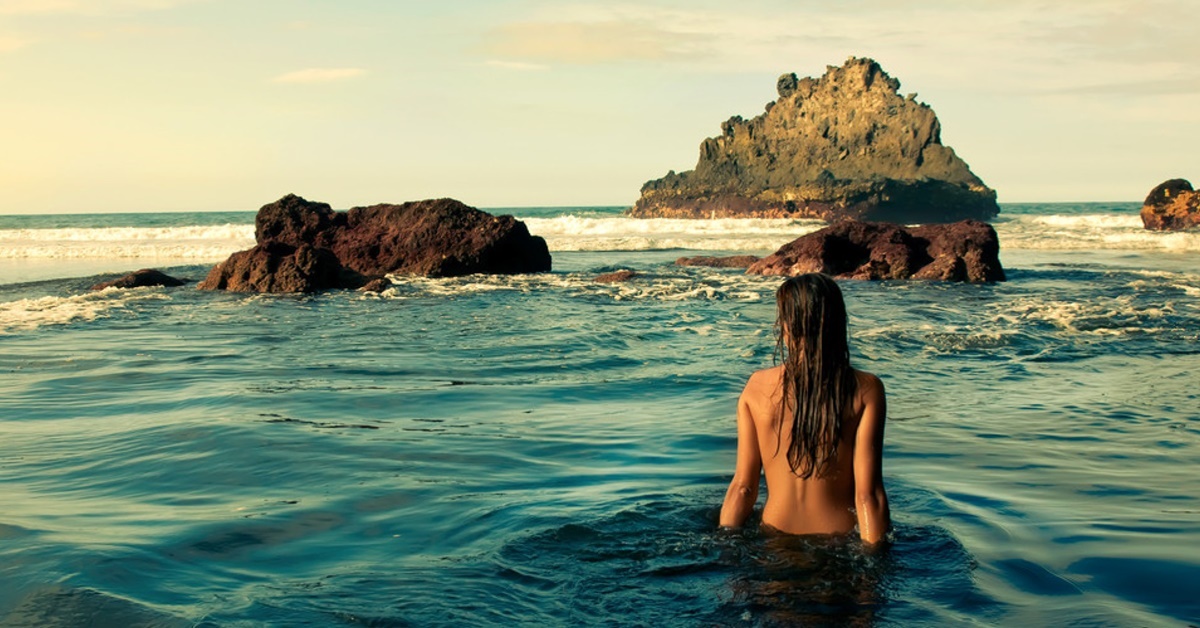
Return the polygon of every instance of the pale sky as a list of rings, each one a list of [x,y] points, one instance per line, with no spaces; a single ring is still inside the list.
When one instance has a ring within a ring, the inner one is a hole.
[[[643,1],[499,0],[0,0],[0,213],[216,210],[253,210],[290,192],[343,207],[449,196],[479,207],[632,205],[644,181],[695,167],[700,142],[732,115],[755,116],[775,97],[775,80],[785,72],[816,76],[852,55],[871,57],[939,115],[944,139],[1004,201],[1140,201],[1156,183],[1178,176],[1200,184],[1200,6],[1198,0],[842,0]]]

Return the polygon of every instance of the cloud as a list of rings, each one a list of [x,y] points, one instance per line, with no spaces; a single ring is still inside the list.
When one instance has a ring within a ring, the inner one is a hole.
[[[22,48],[31,43],[30,40],[22,38],[9,36],[0,35],[0,53],[9,52]]]
[[[156,10],[166,9],[198,0],[0,0],[0,15],[76,14],[94,15],[125,11]]]
[[[324,83],[351,79],[365,75],[367,71],[361,68],[309,68],[286,73],[275,77],[271,81],[277,83],[301,84]]]
[[[720,3],[693,0],[688,4],[649,2],[634,4],[578,0],[571,2],[544,2],[487,33],[480,47],[489,57],[542,64],[666,63],[701,72],[782,72],[821,73],[827,64],[838,65],[849,55],[873,57],[897,77],[910,78],[921,91],[934,85],[964,87],[980,91],[1036,94],[1077,89],[1082,93],[1110,89],[1133,95],[1188,91],[1191,79],[1200,75],[1200,67],[1188,61],[1200,55],[1200,39],[1192,34],[1200,14],[1197,0],[1098,0],[1050,3],[1043,0],[963,3],[959,0],[846,0],[836,3],[801,0],[774,3],[759,10],[730,9]]]
[[[513,61],[493,59],[489,59],[484,62],[485,66],[509,70],[522,71],[539,71],[548,69],[548,66],[541,64]]]
[[[1200,95],[1200,76],[1182,76],[1174,78],[1147,80],[1135,80],[1127,81],[1075,86],[1054,90],[1048,90],[1049,93],[1108,96],[1121,95],[1163,96],[1170,95]]]
[[[484,47],[490,53],[502,57],[549,63],[590,64],[626,61],[659,61],[694,58],[705,53],[705,40],[699,36],[662,27],[652,21],[636,19],[608,19],[601,21],[536,21],[512,23],[494,29],[489,35]]]

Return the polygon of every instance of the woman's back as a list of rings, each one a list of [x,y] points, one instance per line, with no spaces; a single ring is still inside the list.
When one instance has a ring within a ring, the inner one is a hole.
[[[779,531],[795,534],[834,533],[849,533],[858,522],[856,507],[855,461],[859,428],[877,389],[882,392],[880,383],[876,377],[864,372],[855,372],[858,383],[857,393],[842,422],[836,453],[822,473],[803,478],[793,471],[786,454],[788,448],[784,438],[793,431],[794,418],[788,407],[781,412],[781,380],[785,369],[781,366],[756,372],[748,383],[739,403],[745,405],[753,423],[769,495],[762,513],[762,523]]]

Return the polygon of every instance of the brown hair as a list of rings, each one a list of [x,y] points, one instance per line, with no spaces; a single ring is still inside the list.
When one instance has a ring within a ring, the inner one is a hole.
[[[793,473],[804,479],[823,476],[836,459],[844,419],[857,391],[857,379],[851,366],[847,335],[847,315],[841,290],[831,277],[823,274],[813,273],[789,278],[777,289],[777,355],[784,365],[780,411],[776,428],[781,444],[785,414],[791,412],[793,419],[787,447],[787,458]]]

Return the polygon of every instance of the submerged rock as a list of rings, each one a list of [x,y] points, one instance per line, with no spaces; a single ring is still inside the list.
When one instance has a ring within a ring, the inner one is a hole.
[[[736,256],[717,257],[707,256],[685,257],[678,258],[674,263],[679,266],[695,266],[719,268],[747,268],[760,259],[759,257],[751,255],[734,255]]]
[[[155,269],[141,269],[116,279],[96,284],[91,287],[92,291],[102,290],[108,288],[129,288],[158,286],[173,287],[184,285],[186,281],[172,277]]]
[[[921,279],[975,282],[1005,281],[1005,274],[998,258],[999,244],[995,231],[989,224],[972,220],[946,224],[932,224],[908,229],[892,223],[846,220],[801,237],[749,267],[747,273],[765,275],[795,275],[812,272],[822,272],[838,278],[876,280],[893,279]]]
[[[1145,200],[1140,213],[1145,228],[1151,230],[1180,230],[1194,228],[1200,225],[1200,192],[1196,192],[1189,181],[1182,179],[1171,179],[1160,184],[1151,191]]]
[[[596,277],[593,281],[600,283],[616,283],[628,281],[639,276],[639,273],[631,270],[625,269],[602,274]]]
[[[777,81],[778,100],[768,103],[766,112],[747,121],[737,115],[722,124],[722,135],[703,140],[696,169],[647,182],[630,214],[639,217],[707,218],[712,217],[814,217],[832,221],[847,218],[905,223],[950,222],[965,219],[987,220],[999,213],[996,196],[940,138],[940,124],[931,107],[898,93],[899,82],[884,72],[876,61],[851,57],[842,67],[831,67],[819,80],[786,74]]]
[[[386,278],[374,278],[357,290],[364,292],[373,292],[378,293],[383,292],[392,287],[392,283]]]
[[[332,210],[328,204],[308,201],[295,195],[289,195],[260,209],[256,221],[256,247],[233,255],[211,271],[199,288],[267,292],[309,292],[333,288],[359,288],[387,274],[407,274],[434,277],[460,276],[477,273],[510,274],[548,271],[552,262],[544,239],[530,235],[525,225],[511,216],[494,216],[449,198],[353,208],[343,213]]]

